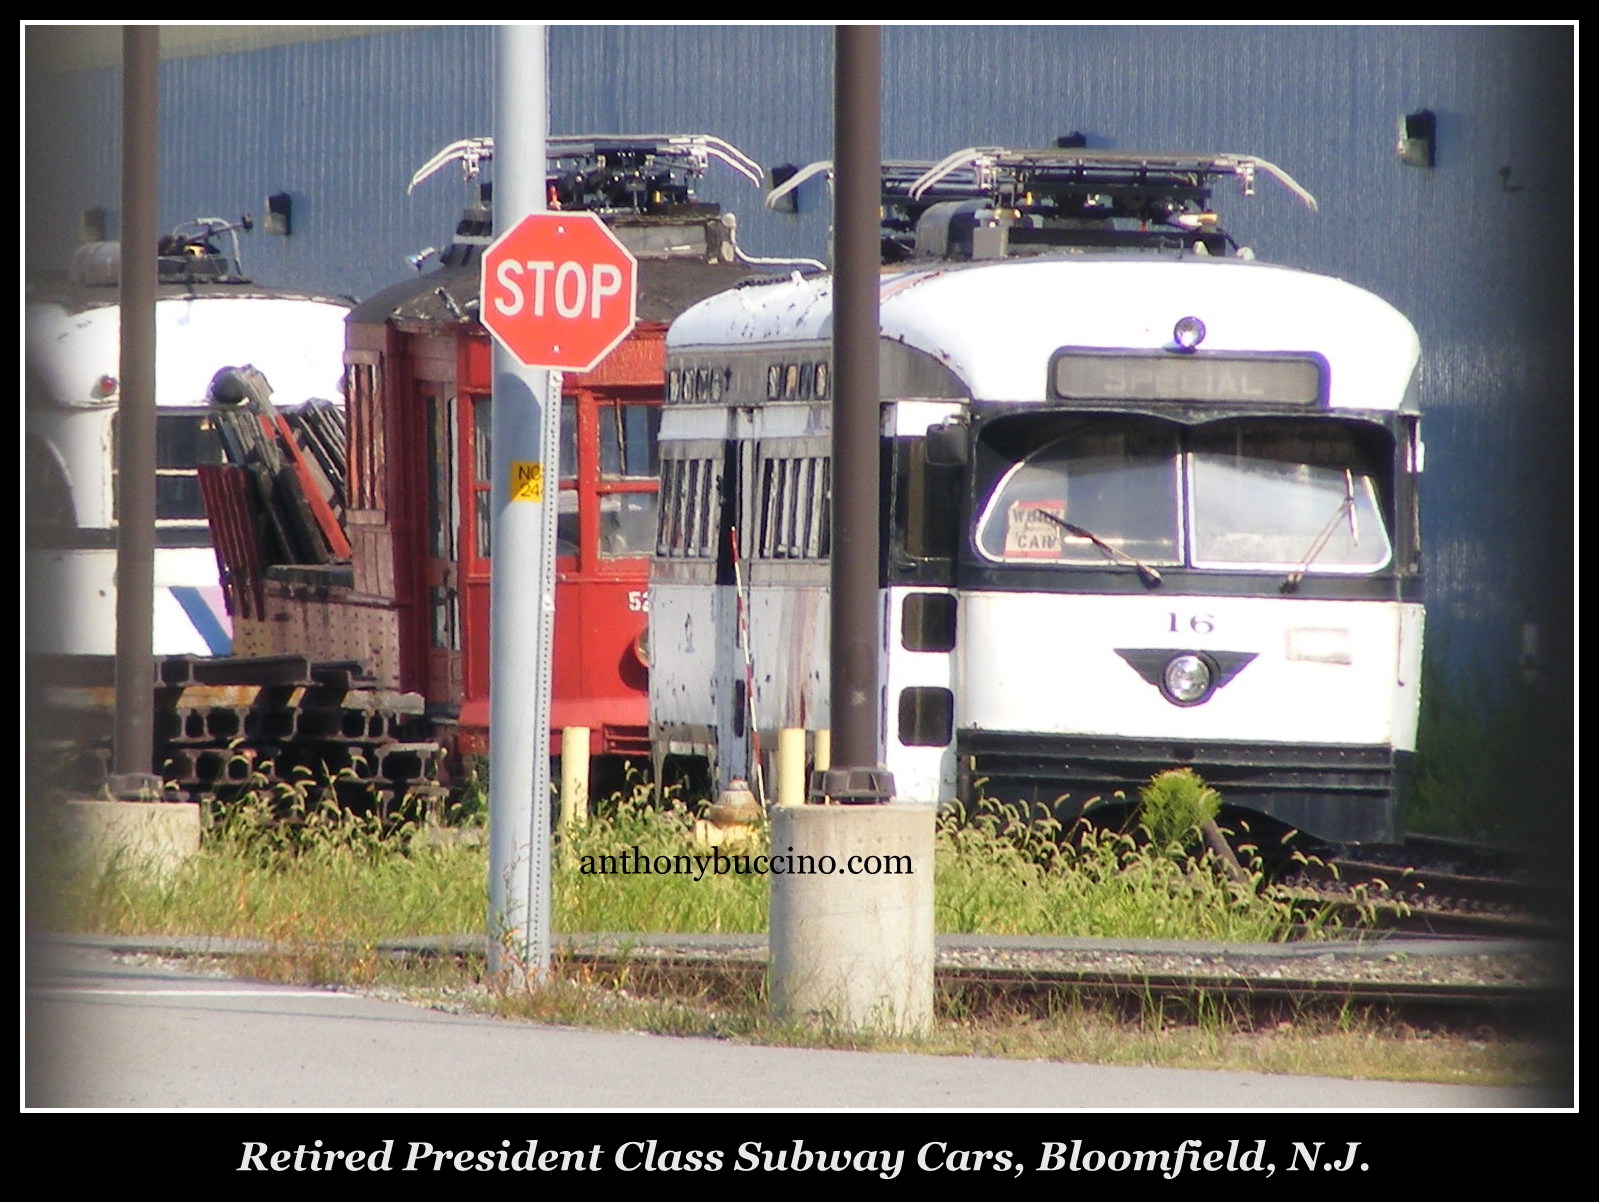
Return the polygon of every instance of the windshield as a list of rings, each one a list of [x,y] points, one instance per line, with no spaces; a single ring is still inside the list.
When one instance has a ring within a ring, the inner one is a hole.
[[[1304,565],[1317,572],[1361,572],[1379,569],[1389,561],[1391,549],[1382,519],[1373,470],[1364,462],[1353,430],[1329,423],[1299,426],[1286,423],[1234,424],[1193,432],[1189,456],[1190,500],[1189,525],[1193,532],[1193,563],[1195,567],[1291,569]]]
[[[1125,554],[1147,563],[1180,564],[1178,441],[1176,428],[1153,423],[1119,423],[1097,426],[1059,438],[1027,456],[1005,474],[980,522],[978,540],[983,553],[993,560],[1098,565],[1107,557],[1089,538],[1071,534],[1061,523],[1082,527]]]
[[[1102,566],[1112,557],[1127,557],[1145,564],[1246,571],[1373,572],[1389,563],[1392,550],[1380,500],[1383,431],[1322,419],[1233,419],[1190,429],[1152,418],[1092,418],[1063,433],[1057,419],[1031,416],[985,430],[984,441],[1014,462],[1002,471],[977,522],[977,545],[982,556],[994,562]]]

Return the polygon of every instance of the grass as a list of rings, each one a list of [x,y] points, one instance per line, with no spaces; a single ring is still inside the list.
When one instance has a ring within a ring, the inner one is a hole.
[[[281,950],[253,959],[249,972],[277,979],[367,985],[379,979],[387,960],[378,945],[398,937],[472,934],[486,929],[487,856],[475,820],[440,839],[434,829],[349,814],[303,790],[234,805],[206,833],[201,851],[173,872],[159,872],[126,856],[101,867],[79,862],[42,830],[29,842],[36,869],[29,875],[28,908],[30,928],[116,935],[203,936],[263,940]],[[1010,807],[983,805],[973,815],[946,814],[938,825],[936,923],[941,932],[1153,937],[1249,941],[1284,938],[1294,911],[1258,880],[1243,888],[1216,871],[1213,864],[1154,852],[1125,835],[1084,830],[1064,841],[1056,824]],[[584,873],[582,866],[608,856],[704,853],[693,843],[695,812],[677,796],[657,807],[651,789],[637,788],[604,802],[593,819],[558,841],[552,891],[553,927],[560,932],[765,932],[770,881],[755,874],[661,875]],[[756,855],[768,850],[768,831],[758,827],[735,853]]]
[[[161,872],[127,855],[100,866],[84,863],[46,832],[30,840],[29,917],[33,929],[60,929],[109,934],[203,935],[362,944],[401,934],[440,934],[482,929],[485,919],[485,863],[482,848],[453,842],[430,843],[416,838],[416,828],[388,829],[376,818],[317,809],[286,824],[273,821],[268,805],[245,804],[205,834],[201,851],[174,871]]]
[[[436,839],[429,828],[358,816],[301,796],[285,806],[270,799],[236,804],[207,832],[201,852],[173,873],[157,873],[127,859],[96,870],[57,852],[30,886],[30,916],[41,928],[112,934],[206,935],[362,945],[397,936],[461,934],[485,929],[487,858],[481,839]],[[949,813],[938,822],[935,921],[942,932],[1257,941],[1284,939],[1294,927],[1296,911],[1256,874],[1245,883],[1232,882],[1211,859],[1167,854],[1124,834],[1083,828],[1065,840],[1053,819],[1033,819],[1017,808],[984,803],[970,815]],[[558,840],[552,887],[552,925],[561,932],[765,932],[770,882],[763,875],[730,873],[696,875],[585,872],[608,858],[706,853],[694,840],[695,812],[677,796],[657,807],[651,788],[641,786],[607,801],[593,819]],[[768,831],[759,826],[735,852],[753,856],[769,851]]]
[[[526,1021],[783,1046],[1201,1069],[1487,1086],[1535,1086],[1570,1071],[1537,1042],[1477,1030],[1466,1035],[1400,1023],[1377,1009],[1287,1013],[1260,1022],[1222,1001],[1193,1016],[1151,1004],[1131,1017],[1122,1008],[1065,994],[1041,1013],[1036,1005],[960,990],[940,989],[932,1032],[921,1038],[875,1036],[782,1023],[769,1016],[760,973],[709,971],[691,982],[657,973],[645,962],[608,970],[558,958],[547,983],[520,989],[493,988],[478,963],[446,975],[436,963],[389,964],[375,984],[390,996],[455,1013],[479,1013]]]
[[[731,873],[706,873],[699,879],[683,874],[600,873],[583,871],[610,859],[704,854],[710,849],[694,844],[695,809],[672,790],[658,806],[652,786],[640,784],[601,803],[591,821],[574,827],[563,837],[552,882],[552,923],[561,932],[754,933],[767,929],[769,882],[765,876]],[[737,854],[758,855],[770,851],[766,829],[756,830]]]
[[[1140,792],[1139,822],[1152,844],[1159,848],[1174,850],[1179,856],[1201,839],[1201,827],[1217,818],[1222,802],[1220,794],[1205,784],[1191,768],[1183,767],[1160,772]]]
[[[1569,678],[1496,677],[1467,667],[1447,675],[1441,665],[1451,659],[1442,646],[1430,642],[1422,671],[1422,699],[1417,736],[1415,772],[1408,799],[1407,826],[1414,831],[1487,840],[1530,849],[1553,848],[1550,866],[1568,869],[1575,823],[1572,697]]]
[[[936,922],[941,932],[1259,942],[1285,939],[1303,916],[1255,870],[1245,882],[1233,882],[1208,851],[1195,859],[1125,833],[1080,825],[1065,838],[1056,820],[1011,806],[982,802],[971,815],[947,814],[940,821],[936,873]]]
[[[691,987],[653,975],[645,962],[610,971],[571,961],[534,989],[492,988],[481,962],[436,958],[397,962],[378,945],[397,936],[465,934],[485,930],[487,860],[479,824],[454,828],[446,839],[433,829],[341,813],[309,790],[235,806],[206,832],[201,852],[166,874],[125,857],[102,866],[83,863],[35,821],[29,842],[28,917],[30,929],[101,933],[228,936],[267,940],[276,950],[230,964],[240,976],[386,990],[431,1005],[545,1021],[804,1046],[902,1048],[922,1052],[1502,1084],[1536,1079],[1532,1052],[1509,1041],[1442,1040],[1364,1015],[1335,1020],[1307,1015],[1263,1029],[1221,1006],[1191,1022],[1150,1007],[1136,1017],[1068,998],[1046,1014],[967,994],[943,994],[934,1033],[912,1043],[784,1026],[768,1017],[760,973],[709,974]],[[1256,941],[1284,938],[1295,915],[1257,874],[1240,884],[1204,855],[1195,859],[1120,832],[1075,831],[1071,837],[1015,808],[986,805],[940,818],[937,846],[937,926],[943,931]],[[584,857],[693,851],[694,810],[676,797],[657,807],[649,789],[636,788],[601,805],[593,819],[560,842],[553,879],[554,927],[561,931],[764,931],[770,882],[763,876],[597,875],[580,871]],[[744,852],[763,851],[767,833],[757,828]]]

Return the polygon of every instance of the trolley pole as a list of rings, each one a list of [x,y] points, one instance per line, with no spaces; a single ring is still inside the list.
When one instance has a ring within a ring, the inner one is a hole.
[[[550,815],[549,744],[554,612],[554,562],[558,492],[560,373],[525,367],[497,341],[494,347],[491,421],[492,515],[490,745],[490,848],[488,924],[490,971],[521,985],[545,976],[550,965]],[[507,24],[496,32],[495,163],[495,218],[498,229],[509,229],[529,213],[544,211],[547,131],[545,26]]]
[[[115,701],[116,710],[111,791],[114,796],[154,799],[161,781],[152,775],[154,662],[153,635],[156,486],[155,310],[157,297],[159,26],[129,26],[123,32],[122,192],[120,314],[120,399],[118,408],[117,569]]]

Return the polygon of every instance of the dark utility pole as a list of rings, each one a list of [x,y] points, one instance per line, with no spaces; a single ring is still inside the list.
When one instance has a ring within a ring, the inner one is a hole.
[[[832,408],[833,436],[830,690],[833,769],[813,780],[811,800],[868,803],[892,801],[893,783],[879,761],[878,598],[879,544],[879,300],[881,157],[881,32],[876,26],[841,26],[836,29],[835,78],[833,303],[835,390]]]
[[[782,1019],[848,1029],[920,1034],[931,1029],[934,950],[934,806],[894,804],[894,782],[879,758],[879,396],[880,134],[880,31],[875,27],[851,26],[836,31],[835,92],[833,305],[835,390],[833,401],[830,699],[834,768],[813,775],[808,805],[779,805],[772,810],[772,845],[818,858],[901,856],[913,866],[909,873],[877,876],[812,876],[783,873],[771,877],[769,997],[772,1011]]]
[[[153,755],[153,632],[156,495],[155,309],[157,292],[159,27],[148,25],[124,27],[121,219],[120,346],[116,504],[117,540],[116,716],[111,790],[116,795],[140,795],[160,785],[151,775]]]

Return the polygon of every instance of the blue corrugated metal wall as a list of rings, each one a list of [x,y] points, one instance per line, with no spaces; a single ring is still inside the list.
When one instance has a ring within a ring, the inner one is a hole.
[[[1077,129],[1096,147],[1244,151],[1278,162],[1320,198],[1316,215],[1268,183],[1253,200],[1220,198],[1228,229],[1266,258],[1344,277],[1380,293],[1413,318],[1424,342],[1431,629],[1459,678],[1514,674],[1525,622],[1538,625],[1550,687],[1569,691],[1572,647],[1573,261],[1571,246],[1575,29],[1570,27],[920,26],[884,30],[884,157],[930,159],[967,144],[1044,144]],[[492,131],[492,27],[434,27],[165,62],[162,75],[162,220],[259,213],[269,192],[293,195],[295,235],[245,239],[246,264],[260,280],[364,296],[404,275],[403,255],[446,240],[466,191],[455,173],[440,174],[406,197],[409,174],[448,140]],[[557,133],[708,131],[731,141],[767,165],[829,157],[832,35],[828,27],[692,26],[563,26],[551,28],[551,126]],[[27,124],[28,266],[61,266],[75,241],[81,208],[117,205],[119,75],[112,69],[29,77]],[[739,213],[743,243],[753,254],[826,254],[826,191],[809,185],[795,217],[763,212],[757,191],[722,171],[701,192]],[[1438,114],[1437,167],[1406,168],[1394,153],[1398,118],[1425,106]]]

